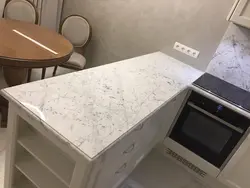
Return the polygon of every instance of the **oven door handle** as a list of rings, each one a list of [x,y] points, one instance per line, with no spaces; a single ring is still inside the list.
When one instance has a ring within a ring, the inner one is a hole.
[[[186,103],[191,107],[208,116],[223,124],[232,129],[240,133],[241,134],[245,133],[244,132],[244,130],[240,128],[236,127],[233,125],[214,115],[197,106],[191,102]]]

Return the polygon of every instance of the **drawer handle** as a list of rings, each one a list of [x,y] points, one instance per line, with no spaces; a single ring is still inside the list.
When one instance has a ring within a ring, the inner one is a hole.
[[[139,131],[143,129],[144,125],[144,123],[141,123],[141,124],[137,126],[134,130],[137,131]]]
[[[127,154],[133,151],[135,147],[135,143],[134,143],[126,149],[123,153],[123,154]]]
[[[125,163],[114,173],[117,174],[118,174],[122,172],[126,169],[127,165],[127,163]]]

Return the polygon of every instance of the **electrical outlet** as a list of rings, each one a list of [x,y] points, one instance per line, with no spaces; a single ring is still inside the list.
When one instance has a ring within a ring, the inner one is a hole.
[[[191,48],[180,43],[177,42],[175,43],[173,48],[178,51],[183,53],[194,58],[198,58],[200,52]]]

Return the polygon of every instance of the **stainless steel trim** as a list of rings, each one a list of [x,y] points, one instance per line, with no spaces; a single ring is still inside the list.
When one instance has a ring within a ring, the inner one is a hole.
[[[234,130],[242,134],[244,133],[244,130],[240,128],[236,127],[233,125],[214,115],[197,106],[191,102],[188,102],[188,105],[197,110],[210,117],[221,123]]]
[[[166,147],[172,150],[176,153],[195,165],[206,172],[207,173],[212,177],[217,177],[220,172],[220,169],[209,162],[203,158],[192,151],[183,146],[177,141],[174,140],[168,137],[164,140],[164,147]]]
[[[167,155],[168,155],[181,164],[188,168],[195,173],[203,178],[207,175],[207,173],[193,163],[186,159],[182,156],[177,153],[171,149],[167,147],[165,147],[164,150],[164,154]]]
[[[221,166],[220,168],[221,172],[233,156],[235,153],[239,148],[244,141],[246,139],[250,132],[250,128],[248,128],[244,135],[243,135],[237,144],[233,149],[224,162]]]
[[[224,106],[228,108],[229,108],[237,113],[238,113],[244,116],[249,119],[250,119],[250,113],[230,103],[212,94],[212,93],[201,89],[196,86],[192,85],[190,85],[189,88],[194,91],[198,93],[207,98],[219,103]]]

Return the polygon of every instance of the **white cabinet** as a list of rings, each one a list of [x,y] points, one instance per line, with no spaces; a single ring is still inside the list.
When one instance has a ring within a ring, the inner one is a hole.
[[[163,140],[166,135],[180,108],[187,94],[187,90],[185,90],[176,97],[166,103],[155,112],[148,117],[133,129],[130,133],[126,135],[119,141],[105,152],[103,156],[104,160],[102,160],[102,169],[99,174],[95,180],[95,188],[111,187],[115,187],[121,183],[133,170],[139,163],[151,150],[157,143]]]
[[[228,20],[245,27],[250,28],[250,0],[236,0],[236,1],[228,17]]]
[[[250,159],[250,136],[248,136],[237,151],[223,170],[218,177],[220,181],[225,184],[231,188],[249,188],[250,186]]]

